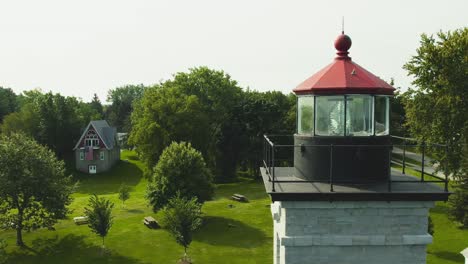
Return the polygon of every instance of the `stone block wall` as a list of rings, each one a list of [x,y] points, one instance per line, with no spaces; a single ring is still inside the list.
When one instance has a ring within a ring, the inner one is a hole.
[[[418,201],[398,202],[350,201],[327,202],[317,201],[283,201],[272,203],[271,208],[274,224],[274,264],[281,264],[312,263],[310,264],[343,263],[419,264],[426,263],[426,245],[432,243],[432,237],[427,232],[427,220],[429,209],[434,206],[434,202]]]

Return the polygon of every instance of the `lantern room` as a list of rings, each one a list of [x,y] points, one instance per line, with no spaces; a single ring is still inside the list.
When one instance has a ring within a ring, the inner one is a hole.
[[[334,45],[337,50],[337,55],[333,62],[303,82],[293,90],[297,97],[297,134],[295,134],[295,143],[304,146],[296,153],[294,162],[297,176],[304,179],[317,180],[328,178],[328,172],[329,149],[317,147],[317,146],[335,144],[336,148],[335,155],[340,156],[338,170],[335,174],[335,179],[346,182],[350,181],[354,183],[384,180],[388,178],[389,154],[388,148],[378,146],[389,145],[390,125],[389,119],[390,113],[390,98],[393,94],[395,89],[390,85],[352,61],[348,51],[352,43],[350,37],[343,33],[336,38]],[[368,149],[363,149],[362,145],[370,145]],[[352,147],[357,144],[361,147]]]

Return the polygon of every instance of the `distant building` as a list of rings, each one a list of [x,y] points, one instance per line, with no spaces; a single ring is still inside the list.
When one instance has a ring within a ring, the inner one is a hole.
[[[115,127],[110,127],[106,120],[97,120],[95,121],[91,121],[86,128],[74,148],[75,154],[75,162],[77,170],[85,173],[94,174],[104,172],[110,170],[120,159],[120,148],[117,141],[117,132]]]

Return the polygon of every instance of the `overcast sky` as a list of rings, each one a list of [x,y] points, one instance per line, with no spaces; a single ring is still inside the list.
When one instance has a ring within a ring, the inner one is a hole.
[[[444,1],[357,1],[302,1],[244,0],[150,1],[82,0],[78,1],[52,0],[10,1],[0,0],[0,86],[12,88],[17,93],[35,88],[80,97],[89,102],[95,92],[104,102],[108,90],[126,84],[141,84],[150,85],[169,78],[176,72],[187,71],[190,67],[203,66],[226,71],[242,86],[261,91],[274,90],[289,92],[305,79],[332,61],[335,55],[333,41],[341,31],[341,18],[345,16],[345,32],[354,41],[349,53],[354,61],[385,80],[394,78],[397,86],[404,88],[410,86],[411,80],[401,66],[414,54],[418,46],[421,33],[435,33],[440,30],[446,31],[468,26],[468,0]]]

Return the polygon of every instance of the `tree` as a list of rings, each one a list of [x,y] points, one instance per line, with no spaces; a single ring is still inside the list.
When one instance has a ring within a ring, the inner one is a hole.
[[[178,192],[185,197],[197,197],[201,203],[212,198],[214,191],[214,187],[212,183],[212,175],[208,169],[200,152],[193,148],[190,143],[183,142],[179,143],[174,142],[164,150],[157,165],[154,167],[151,181],[148,186],[147,193],[147,197],[155,212],[164,207],[173,196]]]
[[[125,201],[129,199],[130,197],[130,187],[122,183],[120,187],[118,192],[119,196],[118,198],[121,200],[123,205],[124,205]]]
[[[89,223],[88,225],[92,231],[98,235],[102,238],[102,245],[104,249],[104,240],[108,233],[113,223],[112,211],[114,204],[105,198],[101,198],[96,195],[91,196],[88,204],[89,208],[85,208],[85,214],[88,218]]]
[[[104,116],[103,107],[100,100],[99,99],[96,93],[95,92],[92,100],[89,104],[91,108],[92,109],[98,114],[98,118],[95,119],[97,120],[103,119]]]
[[[15,93],[9,88],[4,88],[0,86],[0,123],[2,123],[4,116],[8,115],[9,114],[18,110],[18,106],[17,97]]]
[[[114,89],[109,90],[107,98],[107,101],[111,103],[106,112],[107,118],[111,124],[115,126],[119,131],[126,132],[131,132],[131,123],[130,118],[134,108],[134,103],[141,99],[145,91],[146,87],[141,84],[139,85],[128,85]]]
[[[4,117],[3,122],[0,127],[1,132],[6,135],[10,135],[15,133],[19,133],[19,132],[34,138],[37,133],[39,124],[38,119],[39,121],[39,116],[35,107],[33,104],[25,104],[18,112],[14,112],[9,114]]]
[[[135,107],[132,117],[132,131],[129,137],[129,144],[136,146],[136,150],[145,165],[145,175],[148,176],[160,157],[161,153],[173,141],[184,141],[191,142],[192,145],[203,153],[205,157],[209,156],[207,148],[212,140],[208,129],[209,125],[207,116],[203,111],[202,106],[196,96],[188,96],[173,88],[162,86],[155,86],[147,89],[143,97]]]
[[[443,151],[438,151],[430,154],[442,161],[440,167],[456,176],[460,173],[460,158],[462,151],[462,142],[468,130],[468,82],[467,77],[468,61],[465,56],[468,52],[468,27],[449,32],[438,32],[435,37],[423,34],[417,52],[404,67],[414,78],[413,84],[419,89],[410,89],[405,93],[403,102],[406,110],[406,123],[412,136],[422,140],[437,143],[447,143],[449,147],[449,155],[445,156]]]
[[[52,150],[61,158],[63,158],[72,153],[73,148],[81,134],[80,129],[85,127],[90,118],[96,116],[96,112],[87,104],[80,101],[74,97],[65,97],[58,94],[52,94],[51,92],[44,94],[40,91],[35,90],[26,92],[21,97],[21,107],[20,111],[6,116],[1,128],[4,134],[20,132],[24,133],[32,137],[40,143],[46,145]]]
[[[167,206],[163,209],[162,214],[161,223],[164,228],[168,229],[170,233],[174,236],[176,242],[184,247],[184,259],[187,263],[187,250],[192,240],[193,232],[201,226],[202,220],[202,215],[201,210],[202,204],[198,203],[196,198],[194,196],[190,199],[182,197],[179,192],[173,198],[169,199]]]
[[[242,101],[235,110],[235,116],[231,122],[232,124],[240,129],[239,133],[241,137],[238,141],[236,145],[240,146],[240,162],[242,166],[246,166],[249,172],[253,176],[260,176],[259,167],[261,167],[263,134],[293,134],[296,126],[296,97],[294,94],[286,95],[280,92],[268,92],[246,91],[243,95]]]
[[[65,176],[65,167],[63,161],[58,161],[53,152],[46,148],[40,145],[35,141],[21,134],[12,134],[11,136],[0,136],[0,222],[3,227],[16,229],[17,237],[16,244],[20,246],[24,245],[22,234],[22,230],[31,230],[43,227],[51,227],[56,223],[58,219],[64,218],[69,211],[67,208],[71,201],[71,194],[73,190],[73,186],[71,183],[71,176]]]
[[[174,79],[163,83],[163,85],[173,87],[185,94],[189,96],[196,96],[200,102],[204,112],[208,118],[209,141],[206,147],[209,151],[209,155],[205,155],[208,165],[215,173],[217,181],[228,181],[234,179],[236,175],[236,162],[233,162],[232,158],[236,158],[234,154],[236,154],[237,135],[231,130],[239,127],[233,127],[231,121],[235,117],[234,108],[239,105],[242,95],[242,91],[235,80],[228,74],[223,71],[212,70],[207,67],[190,68],[188,73],[180,72],[174,75]]]

